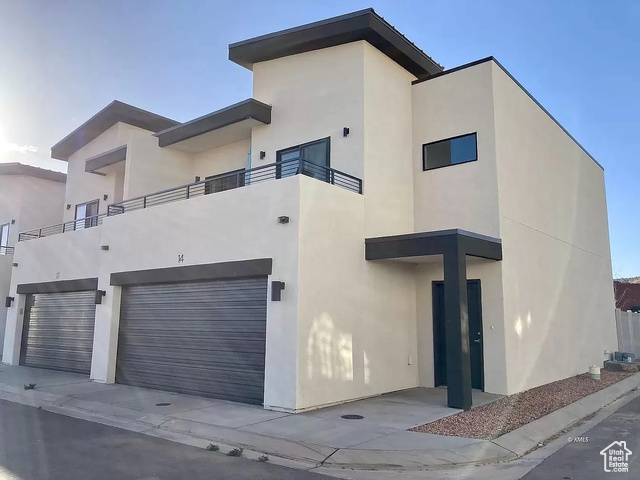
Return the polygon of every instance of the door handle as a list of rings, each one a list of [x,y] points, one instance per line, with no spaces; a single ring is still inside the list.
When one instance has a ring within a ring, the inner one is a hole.
[[[473,342],[480,343],[480,339],[476,339],[472,341],[475,341]]]

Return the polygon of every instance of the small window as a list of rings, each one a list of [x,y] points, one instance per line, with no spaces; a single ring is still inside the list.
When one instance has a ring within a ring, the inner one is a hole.
[[[9,227],[9,223],[1,225],[0,226],[0,247],[3,251],[8,245]]]
[[[76,205],[75,216],[74,229],[78,230],[80,229],[89,228],[98,225],[98,218],[97,218],[99,207],[99,200],[96,200]]]
[[[429,143],[423,145],[423,170],[427,170],[439,168],[447,166],[470,162],[477,160],[477,142],[476,133],[465,135],[435,142]]]
[[[215,178],[221,176],[219,175],[205,177],[205,179],[213,179],[204,183],[204,193],[205,195],[209,194],[237,188],[245,185],[245,169],[240,169],[238,170],[232,171],[225,174],[220,178]]]

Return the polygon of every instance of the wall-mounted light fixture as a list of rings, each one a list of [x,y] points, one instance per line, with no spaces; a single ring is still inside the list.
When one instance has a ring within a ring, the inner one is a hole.
[[[14,300],[14,297],[10,296],[7,296],[5,300],[5,307],[7,307],[7,308],[11,307]]]
[[[350,131],[349,127],[343,127],[343,137],[347,137],[349,135]]]
[[[97,305],[102,303],[102,298],[106,295],[106,291],[102,290],[96,290],[95,295],[95,304]]]
[[[103,197],[103,199],[105,202],[108,198],[108,194],[104,194]]]
[[[14,267],[18,267],[18,263],[17,262],[13,262],[15,263],[12,263],[13,268]]]
[[[66,207],[67,210],[70,210],[71,208],[71,204],[67,204]]]
[[[266,155],[266,152],[264,151],[260,151],[259,153],[259,157],[260,159],[264,159]]]
[[[15,224],[16,220],[15,222],[15,219],[12,219],[11,222],[11,224]]]
[[[199,182],[201,179],[201,177],[199,176],[195,176],[195,182]]]
[[[101,245],[101,250],[106,251],[110,250],[109,249],[109,245]]]
[[[278,223],[283,224],[288,224],[290,220],[291,219],[287,216],[279,216],[278,219]]]
[[[281,301],[281,291],[285,289],[285,282],[277,281],[272,281],[271,284],[271,300],[274,301]]]

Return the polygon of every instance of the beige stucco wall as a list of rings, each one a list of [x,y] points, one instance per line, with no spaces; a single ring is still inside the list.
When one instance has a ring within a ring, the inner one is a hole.
[[[364,140],[364,74],[365,42],[355,42],[339,46],[258,63],[253,66],[253,98],[272,106],[272,121],[270,125],[254,127],[252,133],[252,167],[273,163],[279,150],[331,136],[331,167],[362,179],[364,168],[363,160]],[[342,137],[342,127],[350,127],[349,137]],[[265,159],[259,159],[259,151],[266,151]]]
[[[248,153],[251,148],[251,139],[244,140],[193,155],[193,167],[194,177],[198,176],[203,180],[208,176],[220,174],[240,169],[247,168]]]
[[[494,127],[492,73],[491,64],[485,63],[413,85],[413,146],[414,166],[415,232],[458,228],[495,237],[500,237],[498,206],[498,186],[496,168],[496,144]],[[431,170],[423,171],[422,162],[422,144],[429,143],[477,131],[478,161]]]
[[[9,236],[8,247],[18,247],[18,237],[20,232],[40,227],[59,223],[62,219],[62,207],[66,184],[28,176],[0,175],[0,224],[9,223]],[[0,319],[0,355],[3,350],[7,311],[4,305],[4,298],[9,295],[11,279],[13,269],[12,263],[16,261],[12,255],[0,255]]]
[[[300,226],[300,261],[298,339],[298,372],[297,409],[300,410],[417,386],[417,379],[415,318],[416,312],[413,265],[367,262],[364,258],[364,244],[366,197],[305,177],[301,177]],[[412,356],[412,365],[407,363]]]
[[[52,236],[20,242],[16,248],[14,256],[14,262],[18,263],[18,267],[14,268],[11,281],[10,294],[16,298],[12,307],[7,309],[6,333],[4,341],[3,363],[17,365],[19,358],[20,338],[22,330],[24,295],[17,296],[16,292],[17,284],[66,280],[97,277],[98,273],[100,255],[105,253],[100,250],[100,240],[103,226],[97,226],[92,228],[74,231]],[[18,301],[20,296],[22,301]]]
[[[603,170],[539,107],[524,92],[499,66],[490,61],[493,79],[493,95],[495,103],[496,145],[499,190],[500,228],[504,252],[503,268],[505,325],[508,366],[508,393],[518,391],[584,372],[593,364],[601,365],[604,349],[613,350],[616,346],[612,276]]]

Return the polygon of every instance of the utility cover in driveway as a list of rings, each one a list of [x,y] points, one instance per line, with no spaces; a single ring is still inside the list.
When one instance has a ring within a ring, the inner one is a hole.
[[[132,286],[124,287],[122,295],[116,375],[116,382],[124,384],[257,404],[263,404],[266,332],[267,277],[256,278]]]
[[[25,366],[58,370],[90,375],[95,319],[95,290],[75,292],[32,294],[27,296],[20,364]]]

